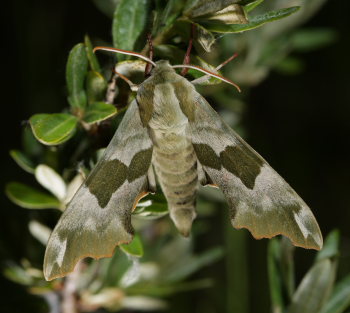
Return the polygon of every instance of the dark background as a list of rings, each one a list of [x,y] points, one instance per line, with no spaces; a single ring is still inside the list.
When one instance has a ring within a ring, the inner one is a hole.
[[[349,41],[350,23],[348,17],[350,10],[350,1],[328,1],[321,11],[304,26],[332,26],[338,33],[338,40],[333,44],[320,50],[297,55],[306,63],[305,71],[295,76],[282,76],[273,72],[267,80],[251,91],[244,120],[248,140],[295,189],[312,208],[324,235],[334,228],[340,229],[342,237],[342,253],[339,272],[340,277],[350,270],[350,201],[349,197],[350,157],[348,150],[350,130]],[[110,42],[110,19],[105,16],[89,1],[12,0],[4,3],[2,9],[2,48],[1,137],[1,185],[2,191],[6,182],[14,180],[25,182],[30,178],[9,157],[8,150],[21,147],[21,131],[24,121],[34,113],[59,112],[67,105],[65,97],[65,64],[69,50],[87,33],[93,38],[101,38]],[[31,255],[32,239],[28,232],[27,223],[31,213],[14,205],[2,193],[0,212],[0,239],[1,267],[9,260],[19,261],[23,256]],[[256,286],[252,291],[252,312],[263,312],[268,304],[266,274],[254,276],[258,272],[266,272],[266,263],[264,254],[265,244],[251,240],[250,244],[249,265],[252,271],[251,284]],[[7,280],[1,276],[1,297],[0,308],[2,312],[39,312],[42,300],[26,293],[25,289]],[[189,313],[204,294],[200,293],[183,294],[172,301],[185,304]],[[297,268],[302,274],[311,263],[314,252],[310,252],[305,262],[298,262]],[[306,254],[297,250],[297,258],[304,260]],[[220,270],[214,266],[208,275]],[[40,262],[42,254],[33,258]]]

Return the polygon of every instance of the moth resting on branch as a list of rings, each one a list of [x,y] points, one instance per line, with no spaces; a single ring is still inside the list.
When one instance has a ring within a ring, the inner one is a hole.
[[[133,229],[131,223],[131,214],[139,200],[150,192],[156,192],[156,177],[167,200],[170,216],[180,233],[185,236],[189,236],[193,220],[196,216],[195,208],[196,194],[199,184],[206,186],[215,186],[221,189],[229,205],[232,225],[237,228],[247,228],[255,238],[270,238],[279,234],[287,236],[297,246],[316,249],[322,248],[322,236],[318,225],[310,209],[289,185],[271,168],[267,162],[230,128],[195,89],[193,84],[175,71],[168,61],[162,60],[155,62],[141,55],[141,57],[154,66],[148,78],[138,86],[136,99],[130,104],[119,127],[101,159],[75,195],[60,219],[49,240],[46,251],[44,265],[44,276],[48,280],[63,276],[72,271],[79,260],[86,257],[100,258],[111,256],[116,246],[122,243],[129,243],[133,237]],[[109,50],[140,56],[139,54],[110,48]]]

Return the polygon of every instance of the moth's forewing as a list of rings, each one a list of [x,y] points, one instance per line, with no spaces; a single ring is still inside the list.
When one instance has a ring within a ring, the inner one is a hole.
[[[187,84],[180,89],[178,94],[182,99],[182,109],[189,119],[189,135],[192,139],[197,157],[208,177],[207,183],[217,185],[223,192],[229,204],[232,224],[237,228],[247,228],[255,238],[270,238],[276,235],[281,234],[290,238],[294,245],[306,248],[321,249],[323,243],[322,236],[317,222],[310,209],[291,187],[270,167],[268,163],[231,129],[211,107],[203,97],[199,95],[191,85]]]
[[[140,197],[149,191],[147,173],[150,167],[153,147],[147,131],[141,123],[139,109],[135,100],[130,105],[117,131],[100,161],[77,192],[60,219],[49,240],[45,254],[44,267],[44,277],[48,280],[63,276],[72,271],[79,260],[86,257],[98,258],[111,256],[116,246],[122,243],[131,242],[133,235],[133,229],[131,223],[131,211]]]

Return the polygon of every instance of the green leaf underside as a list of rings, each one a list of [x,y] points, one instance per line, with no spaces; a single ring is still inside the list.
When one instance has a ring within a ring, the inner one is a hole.
[[[69,55],[67,64],[66,69],[66,77],[68,93],[68,98],[70,105],[74,108],[83,108],[87,105],[87,100],[84,88],[85,78],[87,74],[88,66],[88,59],[85,45],[81,43],[73,47]]]
[[[35,189],[24,184],[16,182],[12,182],[6,185],[6,193],[9,198],[15,203],[23,208],[34,209],[60,208],[60,202],[54,197],[49,194],[43,192]]]
[[[334,264],[328,259],[324,259],[316,263],[307,273],[304,277],[299,286],[293,297],[292,302],[286,313],[298,313],[302,312],[313,313],[319,313],[326,299],[328,298],[330,290],[333,284],[334,278]]]
[[[111,117],[117,113],[117,109],[111,104],[106,103],[102,102],[97,102],[90,105],[85,112],[84,121],[89,124],[96,123],[107,119]]]
[[[330,298],[321,311],[321,313],[340,313],[344,312],[346,308],[350,307],[350,275],[347,275],[347,276],[337,283],[330,297]]]
[[[114,16],[112,29],[113,41],[113,46],[119,49],[130,50],[134,50],[135,45],[139,37],[142,33],[144,29],[146,22],[147,16],[147,12],[148,0],[121,0],[118,5],[115,11]],[[118,55],[118,60],[124,60],[128,58],[127,56],[123,55]]]
[[[75,130],[77,123],[77,118],[73,115],[62,113],[56,113],[54,114],[37,114],[31,117],[29,121],[34,135],[38,140],[44,144],[49,145],[56,145],[61,143],[69,139],[73,134]]]
[[[107,89],[107,83],[105,79],[99,72],[94,71],[90,71],[87,75],[87,80],[86,85],[88,101],[89,104],[96,102],[102,101],[105,97],[106,87]]]
[[[134,215],[141,218],[150,219],[154,219],[162,217],[168,214],[169,212],[166,203],[153,203],[149,206],[145,207],[138,207],[133,211],[133,215]]]
[[[18,150],[11,150],[10,153],[10,155],[13,159],[21,168],[29,173],[34,173],[35,167],[34,163],[28,158],[25,154]]]
[[[120,245],[120,249],[124,252],[132,256],[137,257],[142,257],[144,252],[143,250],[143,246],[140,237],[136,234],[133,239],[129,244],[124,244]]]
[[[290,15],[298,11],[301,8],[297,6],[293,7],[282,9],[255,16],[249,19],[249,24],[238,24],[228,25],[216,23],[203,23],[202,25],[207,29],[213,32],[226,33],[234,33],[246,31],[259,27],[267,23],[281,19]]]

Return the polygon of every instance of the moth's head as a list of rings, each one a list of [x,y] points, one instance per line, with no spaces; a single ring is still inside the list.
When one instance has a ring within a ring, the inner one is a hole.
[[[168,60],[160,60],[155,62],[155,66],[152,71],[151,73],[152,75],[157,74],[161,72],[165,72],[167,71],[171,72],[175,72],[175,71],[170,64]]]

